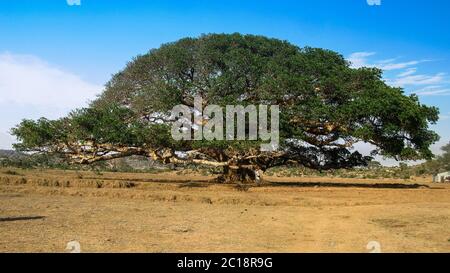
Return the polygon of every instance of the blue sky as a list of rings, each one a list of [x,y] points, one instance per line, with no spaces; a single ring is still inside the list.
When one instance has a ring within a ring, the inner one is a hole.
[[[381,0],[381,6],[369,6],[366,0],[305,0],[289,1],[249,0],[159,1],[81,0],[80,5],[69,5],[66,0],[1,0],[0,8],[0,148],[8,148],[13,140],[5,132],[23,118],[35,118],[41,116],[59,117],[72,108],[82,106],[100,92],[103,84],[135,55],[144,53],[162,43],[173,41],[186,36],[197,36],[203,33],[230,33],[234,32],[259,34],[286,40],[298,45],[328,48],[337,51],[354,62],[355,66],[376,66],[385,69],[385,80],[391,84],[404,87],[407,93],[415,92],[420,94],[421,102],[440,107],[442,120],[434,127],[443,138],[434,150],[450,140],[450,0]]]

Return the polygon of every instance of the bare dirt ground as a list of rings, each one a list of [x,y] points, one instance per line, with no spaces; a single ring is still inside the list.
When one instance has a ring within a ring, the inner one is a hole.
[[[197,175],[178,175],[174,173],[149,174],[80,172],[52,170],[16,170],[0,169],[0,252],[65,252],[66,244],[73,239],[81,243],[81,252],[370,252],[365,248],[370,241],[379,241],[382,252],[450,252],[450,185],[428,183],[432,178],[423,178],[410,181],[370,180],[307,177],[299,178],[268,178],[266,185],[242,191],[231,185],[209,184],[206,177]]]

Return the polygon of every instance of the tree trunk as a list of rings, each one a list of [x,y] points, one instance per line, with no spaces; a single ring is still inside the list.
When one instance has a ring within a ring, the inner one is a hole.
[[[258,186],[262,181],[262,172],[261,170],[257,170],[250,168],[234,167],[226,166],[225,165],[224,170],[222,175],[218,177],[218,181],[221,183],[256,183]]]

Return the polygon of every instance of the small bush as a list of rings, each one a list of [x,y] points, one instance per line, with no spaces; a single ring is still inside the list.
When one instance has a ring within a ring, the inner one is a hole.
[[[96,169],[92,171],[95,173],[93,174],[97,175],[102,176],[103,174],[100,170]]]
[[[405,174],[401,176],[402,179],[407,180],[411,178],[409,174]]]

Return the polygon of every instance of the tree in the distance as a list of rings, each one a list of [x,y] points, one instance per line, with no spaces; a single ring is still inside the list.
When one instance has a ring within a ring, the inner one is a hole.
[[[450,143],[441,148],[444,153],[444,154],[437,159],[441,162],[443,170],[449,171],[450,169]]]
[[[436,157],[436,159],[434,160],[429,161],[422,165],[426,168],[433,174],[437,174],[437,173],[450,171],[450,143],[448,143],[448,144],[440,148],[442,149],[443,154]]]
[[[66,117],[58,120],[26,120],[11,130],[19,141],[15,146],[18,150],[35,152],[64,154],[70,161],[84,164],[133,155],[144,155],[163,162],[177,164],[192,163],[223,167],[224,172],[219,181],[254,181],[263,172],[269,168],[286,164],[297,163],[310,168],[326,170],[366,165],[371,159],[351,150],[353,144],[362,141],[372,144],[377,148],[372,153],[403,160],[429,159],[433,156],[429,148],[439,137],[429,129],[429,124],[438,121],[438,109],[420,103],[416,95],[406,96],[402,89],[388,86],[382,79],[382,71],[375,68],[351,68],[349,63],[339,54],[328,50],[313,48],[300,48],[287,42],[260,36],[233,34],[212,34],[194,38],[186,38],[162,46],[134,59],[108,82],[103,93],[87,108],[74,111]],[[280,105],[280,148],[273,152],[262,152],[259,148],[262,141],[220,141],[193,140],[176,141],[170,136],[171,125],[174,121],[168,115],[173,106],[181,104],[194,107],[193,100],[195,96],[201,96],[205,105]]]

